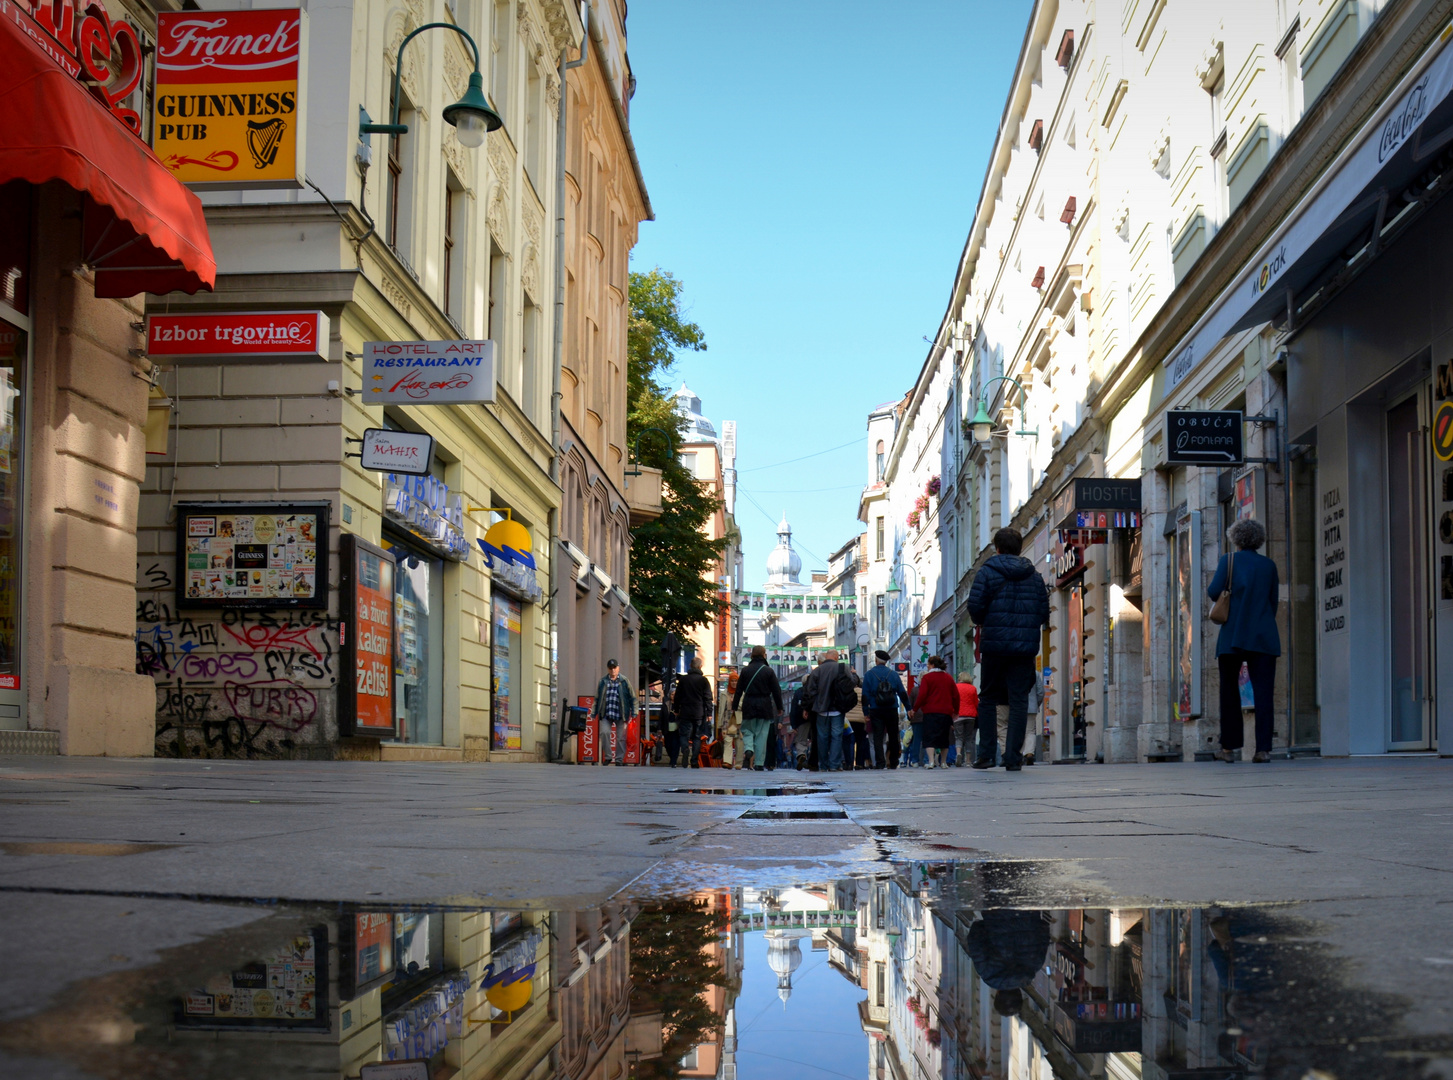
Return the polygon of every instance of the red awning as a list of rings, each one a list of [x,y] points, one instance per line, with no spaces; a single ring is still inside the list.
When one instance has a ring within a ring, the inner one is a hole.
[[[127,297],[143,292],[195,292],[215,286],[216,265],[200,200],[169,173],[151,150],[129,132],[87,89],[60,68],[10,20],[0,19],[0,164],[0,185],[16,179],[36,185],[56,179],[86,195],[82,258],[94,269],[97,297]]]

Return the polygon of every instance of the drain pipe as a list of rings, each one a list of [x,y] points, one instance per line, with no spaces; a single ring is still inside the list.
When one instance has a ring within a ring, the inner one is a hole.
[[[568,49],[561,49],[559,68],[560,94],[557,127],[555,254],[555,300],[552,369],[550,478],[558,489],[560,485],[561,416],[563,336],[565,321],[565,183],[568,134],[568,71],[586,63],[590,48],[590,0],[582,0],[581,15],[584,30],[579,57],[568,61]],[[560,509],[551,509],[549,516],[549,601],[551,652],[551,712],[549,728],[549,754],[552,761],[564,761],[561,711],[564,705],[559,692],[559,631],[558,594],[560,577],[558,567],[561,543],[559,532]]]

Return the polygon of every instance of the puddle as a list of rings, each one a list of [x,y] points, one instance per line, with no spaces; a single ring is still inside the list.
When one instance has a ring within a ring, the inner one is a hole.
[[[728,788],[690,788],[686,787],[666,789],[666,793],[681,794],[751,796],[760,797],[795,796],[828,793],[831,788],[803,786],[799,787]]]
[[[188,944],[149,948],[114,928],[95,938],[97,955],[59,978],[76,980],[18,1003],[11,988],[0,1032],[0,1072],[20,1076],[6,1062],[47,1059],[55,1074],[139,1078],[335,1077],[482,1080],[507,1076],[674,1078],[843,1076],[1086,1080],[1091,1077],[1217,1080],[1261,1076],[1291,1080],[1416,1076],[1453,1057],[1453,1036],[1412,1026],[1417,995],[1437,996],[1425,972],[1408,972],[1406,997],[1371,988],[1329,938],[1329,924],[1296,905],[1260,907],[1037,908],[1022,906],[1042,868],[1032,863],[897,863],[886,873],[776,887],[703,889],[679,896],[621,896],[579,911],[342,905],[189,905],[214,917]],[[129,900],[119,922],[132,933],[148,918],[147,901]],[[20,968],[55,942],[14,945]]]
[[[842,810],[803,811],[758,809],[745,812],[739,816],[739,820],[846,820],[849,816]]]

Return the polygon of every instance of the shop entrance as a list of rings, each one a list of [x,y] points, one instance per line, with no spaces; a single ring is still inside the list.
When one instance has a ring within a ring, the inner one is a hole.
[[[21,682],[21,600],[24,490],[22,453],[25,443],[22,421],[23,388],[22,380],[27,352],[27,334],[16,324],[0,318],[0,729],[26,729]]]
[[[1433,746],[1433,621],[1432,575],[1430,571],[1430,444],[1426,416],[1428,391],[1420,389],[1387,410],[1386,474],[1388,541],[1391,698],[1387,744],[1389,750],[1428,750]]]
[[[395,602],[395,697],[400,741],[413,744],[443,745],[443,560],[386,533],[383,537],[383,547],[395,554],[397,560]]]

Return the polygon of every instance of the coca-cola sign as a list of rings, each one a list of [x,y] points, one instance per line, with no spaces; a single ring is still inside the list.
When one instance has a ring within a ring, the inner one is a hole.
[[[215,12],[183,11],[158,13],[158,31],[155,142],[158,155],[180,180],[198,187],[300,187],[305,63],[306,14],[297,8]]]
[[[330,320],[322,311],[296,311],[292,312],[228,312],[193,314],[153,314],[147,318],[147,355],[155,362],[164,364],[322,361],[327,359]]]
[[[87,84],[97,98],[138,137],[141,127],[139,114],[123,104],[137,88],[143,76],[143,52],[137,28],[123,19],[113,20],[104,6],[93,1],[83,8],[74,0],[0,0],[0,17],[16,26],[35,43],[65,72]]]
[[[363,400],[365,404],[442,404],[489,403],[495,400],[495,353],[493,340],[476,341],[421,341],[367,342],[364,349]]]

